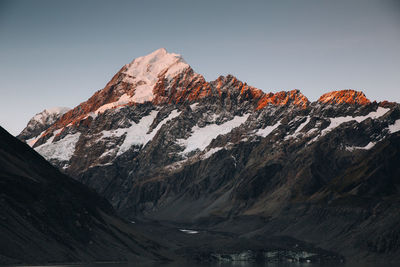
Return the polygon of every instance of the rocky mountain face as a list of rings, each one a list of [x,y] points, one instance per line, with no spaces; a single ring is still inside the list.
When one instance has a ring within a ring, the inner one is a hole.
[[[167,259],[160,254],[163,250],[160,245],[144,236],[128,222],[117,217],[111,206],[106,200],[76,181],[61,173],[27,145],[13,137],[0,127],[0,264],[37,264],[63,262],[124,261],[128,260],[139,261],[158,261]]]
[[[400,189],[399,149],[400,141],[400,104],[388,102],[370,102],[363,93],[352,90],[337,91],[324,94],[316,102],[311,102],[298,90],[268,94],[229,75],[208,83],[201,75],[195,73],[182,57],[160,49],[123,67],[102,90],[98,91],[88,100],[66,113],[43,132],[32,147],[61,170],[94,189],[109,200],[117,211],[126,218],[140,218],[170,221],[209,229],[231,231],[253,239],[279,234],[299,239],[342,254],[351,259],[386,258],[399,259],[400,251],[399,211]],[[34,136],[25,135],[25,140]]]
[[[37,114],[29,121],[27,125],[23,130],[17,137],[21,140],[26,142],[32,147],[38,139],[43,133],[46,130],[60,118],[64,114],[70,110],[70,108],[62,107],[57,107],[53,108],[47,109]]]

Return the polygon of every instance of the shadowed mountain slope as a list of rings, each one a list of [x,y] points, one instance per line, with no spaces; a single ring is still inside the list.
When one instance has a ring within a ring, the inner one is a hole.
[[[161,249],[159,245],[149,240],[133,229],[131,225],[118,218],[108,202],[84,186],[61,173],[27,145],[13,137],[0,126],[0,263],[22,263],[77,262],[138,260],[142,261],[159,260],[165,259],[156,252]]]

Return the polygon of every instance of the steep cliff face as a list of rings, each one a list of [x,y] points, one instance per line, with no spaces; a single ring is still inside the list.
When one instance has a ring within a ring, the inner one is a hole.
[[[325,94],[317,101],[311,102],[297,90],[287,92],[265,93],[229,75],[210,82],[194,72],[179,55],[171,54],[162,49],[124,66],[105,87],[88,100],[67,113],[43,133],[33,147],[54,165],[97,191],[108,199],[120,214],[128,218],[145,218],[211,225],[217,228],[229,225],[233,230],[236,218],[257,216],[266,224],[253,229],[250,222],[242,225],[243,234],[258,233],[265,235],[274,233],[286,233],[321,245],[348,255],[379,257],[380,253],[398,253],[399,249],[396,239],[382,241],[376,236],[367,237],[369,232],[381,231],[390,236],[379,224],[393,226],[399,219],[391,215],[397,208],[387,203],[390,198],[395,204],[399,195],[397,182],[396,156],[383,160],[381,154],[388,150],[392,156],[397,153],[397,137],[400,131],[400,104],[387,102],[378,103],[369,101],[362,92],[350,90],[336,91]],[[324,238],[323,230],[335,228],[330,238]],[[390,242],[387,248],[381,250],[384,242]],[[374,212],[384,206],[379,216]],[[313,229],[320,229],[319,235],[313,233]]]

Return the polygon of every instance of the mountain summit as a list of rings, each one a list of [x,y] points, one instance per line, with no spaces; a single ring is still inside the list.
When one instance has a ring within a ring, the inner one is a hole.
[[[127,93],[132,97],[126,96],[127,100],[137,103],[142,103],[146,101],[151,101],[155,98],[153,89],[157,82],[163,79],[170,81],[190,67],[183,59],[180,55],[169,53],[163,48],[161,48],[146,56],[137,58],[129,64],[124,66],[122,73],[126,75],[123,80],[123,82],[134,85],[133,91]]]
[[[109,87],[113,87],[115,101],[102,106],[95,111],[97,113],[105,111],[107,109],[130,103],[143,103],[147,101],[152,101],[155,97],[155,93],[154,88],[156,84],[164,79],[170,81],[191,67],[183,60],[183,59],[180,55],[167,52],[164,48],[161,48],[148,55],[134,59],[131,63],[124,66],[111,81],[104,90],[105,90]]]

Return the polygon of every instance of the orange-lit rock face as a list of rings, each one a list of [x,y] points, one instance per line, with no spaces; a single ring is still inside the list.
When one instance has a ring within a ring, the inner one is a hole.
[[[221,96],[225,93],[227,95],[235,94],[237,97],[242,98],[248,100],[253,99],[257,99],[261,98],[264,94],[261,90],[254,87],[250,86],[245,83],[242,82],[235,77],[231,75],[225,76],[227,77],[221,76],[213,83],[215,84],[216,82],[215,88],[218,93],[219,96]]]
[[[379,106],[386,108],[394,108],[392,107],[396,106],[396,102],[390,102],[386,100],[385,100],[381,102],[380,101]]]
[[[304,108],[308,106],[308,100],[297,90],[286,92],[272,93],[266,94],[261,90],[250,86],[231,75],[219,77],[216,81],[210,83],[205,81],[204,77],[195,73],[190,67],[171,78],[165,77],[165,72],[159,74],[157,81],[152,90],[154,96],[151,102],[155,105],[176,103],[174,104],[189,103],[194,102],[207,97],[216,97],[222,100],[238,99],[240,101],[249,101],[254,103],[255,109],[263,109],[267,104],[278,105],[283,105],[292,104]],[[88,115],[96,113],[103,105],[113,104],[110,108],[116,108],[122,105],[136,105],[134,101],[121,104],[114,104],[125,94],[131,97],[135,94],[136,87],[141,84],[127,82],[129,78],[125,72],[126,65],[108,82],[104,89],[98,91],[90,98],[65,114],[44,133],[43,137],[46,136],[50,137],[52,132],[58,129],[61,129],[70,125],[87,126],[94,120]]]
[[[187,68],[184,72],[179,74],[169,81],[163,76],[161,76],[153,89],[154,98],[152,101],[153,104],[180,103],[187,101],[192,102],[197,100],[211,95],[211,91],[210,84],[205,81],[204,77],[200,75],[195,73],[191,68]]]
[[[266,94],[261,90],[250,86],[238,80],[232,75],[229,75],[225,77],[221,76],[213,83],[215,88],[220,96],[224,93],[228,96],[233,95],[240,100],[247,100],[251,101],[255,103],[255,108],[258,110],[263,108],[269,104],[274,105],[289,105],[287,104],[295,105],[302,108],[306,108],[309,103],[308,99],[303,95],[301,94],[299,90],[294,90],[287,92],[284,91],[276,93],[270,93]]]
[[[268,105],[269,104],[278,105],[282,105],[293,104],[302,108],[306,108],[308,106],[309,102],[307,98],[298,90],[287,91],[283,91],[273,94],[275,93],[270,93],[266,94],[262,97],[258,103],[257,109],[261,109]]]
[[[73,109],[66,113],[51,127],[46,131],[45,135],[53,131],[64,127],[70,124],[74,124],[78,123],[86,117],[92,112],[94,112],[104,104],[111,103],[117,100],[123,93],[127,93],[133,90],[133,85],[123,82],[124,74],[122,73],[125,67],[123,67],[107,84],[104,89],[98,91],[91,97],[87,101],[82,103]]]
[[[371,103],[369,99],[367,99],[363,92],[352,90],[343,90],[339,91],[333,91],[325,94],[320,97],[318,101],[323,103],[336,104],[341,104],[345,103],[350,104],[355,104],[366,105],[370,103]]]
[[[118,101],[124,93],[129,96],[133,96],[137,87],[142,84],[134,84],[127,82],[126,65],[107,83],[104,89],[98,91],[90,98],[65,114],[51,127],[46,131],[45,135],[71,124],[73,125],[89,123],[93,120],[88,119],[88,115],[96,111],[103,106]],[[160,74],[158,80],[153,89],[154,97],[151,102],[156,105],[161,104],[191,102],[212,95],[212,91],[209,83],[200,75],[195,73],[191,68],[187,68],[181,73],[169,80],[164,76],[165,72]],[[125,105],[135,105],[133,101],[119,105],[114,105],[108,109],[119,107]]]

